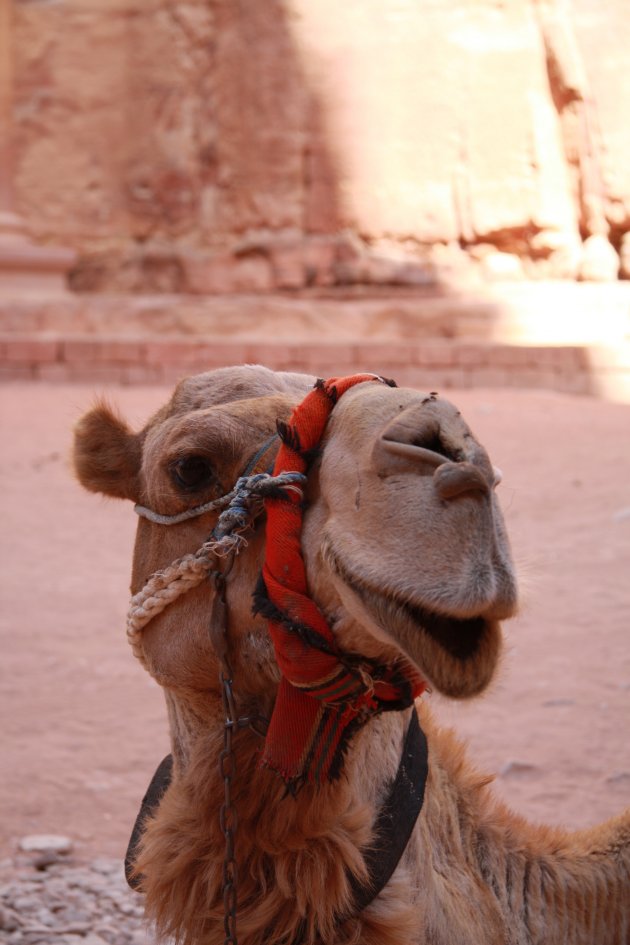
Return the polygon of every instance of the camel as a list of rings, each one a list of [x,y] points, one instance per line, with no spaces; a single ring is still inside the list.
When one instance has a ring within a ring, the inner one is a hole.
[[[187,945],[480,945],[626,945],[630,940],[630,811],[595,828],[576,832],[529,824],[498,801],[452,731],[439,729],[421,695],[427,687],[462,701],[483,692],[493,678],[502,650],[501,622],[515,614],[519,600],[509,544],[495,490],[499,475],[455,406],[440,396],[399,388],[372,374],[328,381],[251,366],[220,369],[186,379],[141,432],[133,432],[112,407],[102,401],[81,418],[75,430],[74,466],[86,489],[135,502],[139,517],[133,564],[128,632],[135,654],[165,692],[173,751],[148,794],[131,865],[132,878],[144,894],[146,913],[160,934]]]

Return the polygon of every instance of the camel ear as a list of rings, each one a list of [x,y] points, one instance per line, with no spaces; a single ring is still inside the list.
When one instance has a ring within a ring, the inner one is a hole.
[[[79,481],[86,489],[109,496],[137,501],[139,493],[139,475],[141,463],[141,437],[132,432],[122,418],[105,402],[100,402],[79,420],[75,428],[73,458],[74,468]]]

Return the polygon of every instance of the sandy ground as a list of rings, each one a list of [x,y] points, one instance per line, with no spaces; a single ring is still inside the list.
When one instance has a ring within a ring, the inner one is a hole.
[[[471,391],[451,395],[505,474],[500,493],[524,590],[522,613],[506,626],[507,645],[502,671],[492,690],[476,703],[453,707],[431,695],[436,713],[465,736],[477,765],[497,773],[496,792],[527,818],[573,826],[587,825],[612,815],[630,800],[630,407],[548,393]],[[161,693],[130,655],[123,629],[135,518],[129,505],[85,494],[71,478],[67,458],[73,421],[93,400],[90,387],[13,385],[1,387],[1,634],[0,707],[2,751],[0,790],[0,854],[10,853],[22,834],[58,832],[74,838],[79,856],[122,854],[139,801],[157,763],[168,750],[166,719]],[[167,396],[165,389],[129,388],[108,391],[138,426]]]

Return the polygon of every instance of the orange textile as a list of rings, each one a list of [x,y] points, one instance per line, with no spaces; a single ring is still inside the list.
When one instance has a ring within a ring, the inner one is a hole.
[[[341,771],[344,753],[352,734],[372,716],[386,710],[398,710],[408,707],[426,686],[411,664],[402,658],[396,664],[384,666],[341,652],[325,617],[309,595],[301,546],[303,500],[300,493],[288,490],[266,501],[266,553],[256,608],[269,618],[269,627],[282,677],[261,763],[278,772],[292,789],[304,782],[317,783],[336,778]],[[278,425],[282,443],[274,467],[274,475],[287,471],[305,473],[323,435],[329,417],[339,397],[358,383],[374,382],[394,384],[370,373],[320,381],[295,409],[288,424]]]

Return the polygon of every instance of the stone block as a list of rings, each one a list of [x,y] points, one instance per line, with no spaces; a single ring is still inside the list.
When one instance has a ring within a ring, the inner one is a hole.
[[[491,364],[498,366],[518,369],[531,366],[536,364],[537,353],[537,349],[531,347],[512,345],[498,345],[492,348],[488,355],[488,359]]]
[[[113,382],[122,383],[124,380],[125,366],[121,365],[87,362],[74,360],[67,363],[67,372],[68,379],[74,381],[87,382],[91,384],[107,384]]]
[[[410,365],[416,362],[416,355],[420,342],[363,342],[355,345],[355,355],[357,364],[365,364],[364,370],[380,370],[379,365],[386,364],[393,367]]]
[[[435,390],[439,393],[445,390],[464,389],[469,386],[469,378],[467,373],[464,369],[456,367],[444,368],[436,368],[431,371],[432,381],[432,385],[431,389]]]
[[[303,346],[301,360],[306,366],[307,370],[328,371],[330,376],[338,370],[333,366],[342,364],[351,365],[357,364],[356,349],[351,343],[339,342],[329,343],[310,343]],[[364,369],[370,371],[371,366]]]
[[[412,348],[414,362],[419,366],[424,367],[436,368],[451,367],[455,365],[456,361],[456,349],[454,345],[447,343],[434,343],[419,341]]]
[[[486,387],[497,388],[510,386],[510,377],[515,375],[516,372],[488,365],[471,368],[468,374],[468,386],[477,387],[481,388]]]
[[[183,365],[196,363],[198,356],[199,341],[193,338],[189,340],[173,340],[165,338],[164,339],[147,341],[145,347],[145,359],[147,364],[179,364]]]
[[[186,291],[196,294],[212,294],[246,292],[266,292],[272,290],[274,279],[271,264],[268,258],[263,253],[253,253],[238,257],[228,253],[214,255],[188,254],[183,257],[182,262]]]
[[[137,340],[114,340],[102,339],[99,352],[99,360],[105,362],[111,362],[129,364],[134,364],[142,361],[144,357],[145,351],[144,342]]]
[[[481,344],[462,344],[457,346],[456,357],[456,363],[464,367],[474,366],[475,367],[486,364],[490,356],[490,346]]]
[[[250,349],[246,342],[221,342],[212,343],[207,342],[197,346],[197,362],[206,366],[202,370],[209,370],[218,367],[238,365],[247,363]]]
[[[44,363],[56,361],[59,355],[59,343],[56,339],[36,338],[26,338],[18,336],[14,338],[7,337],[5,343],[5,359],[10,362],[20,362],[28,364]]]
[[[100,340],[96,338],[89,339],[71,338],[62,339],[61,346],[61,358],[69,364],[91,362],[97,362],[100,357],[101,344]]]
[[[290,246],[278,246],[273,248],[271,252],[271,262],[274,286],[281,289],[300,289],[306,284],[306,268],[302,246],[297,244]]]
[[[395,367],[395,375],[393,372],[394,366],[392,366],[392,374],[399,387],[404,387],[423,392],[429,392],[437,389],[436,384],[436,375],[433,371],[415,366]],[[385,369],[384,373],[387,377],[390,372]]]
[[[293,344],[265,342],[256,343],[250,342],[245,347],[245,363],[262,364],[276,370],[306,370],[306,352],[308,344]]]
[[[35,366],[30,364],[14,363],[0,363],[0,381],[28,381],[35,379]]]
[[[123,383],[128,385],[151,384],[160,384],[165,380],[163,373],[159,365],[151,365],[144,363],[136,364],[126,364],[122,366],[122,371],[121,378]]]
[[[38,364],[35,368],[35,376],[38,380],[57,383],[65,383],[70,379],[69,366],[66,362],[61,361],[54,363],[46,363]]]

